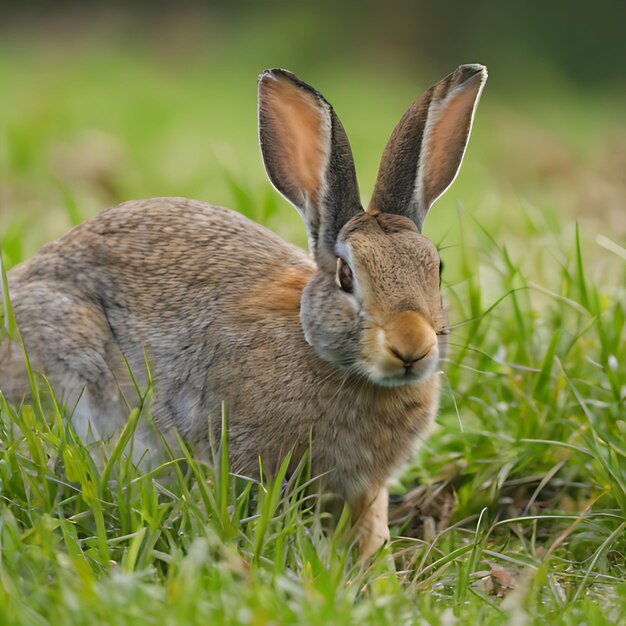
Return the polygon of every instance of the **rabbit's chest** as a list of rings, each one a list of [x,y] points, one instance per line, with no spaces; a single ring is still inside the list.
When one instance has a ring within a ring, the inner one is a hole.
[[[389,394],[377,403],[378,398],[361,398],[345,405],[321,428],[314,451],[318,456],[317,460],[321,470],[328,473],[331,488],[350,500],[372,487],[384,485],[392,473],[407,463],[415,452],[420,440],[426,436],[434,420],[438,403],[438,382],[434,379],[432,384],[422,386],[418,389],[405,389],[393,395]]]

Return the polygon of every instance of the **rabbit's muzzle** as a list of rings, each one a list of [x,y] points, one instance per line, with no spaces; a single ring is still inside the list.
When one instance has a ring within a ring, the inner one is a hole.
[[[366,331],[363,344],[363,364],[370,379],[377,384],[388,387],[419,383],[428,379],[437,369],[439,353],[437,335],[429,323],[418,313],[411,311],[404,311],[391,317],[381,324],[373,325]]]

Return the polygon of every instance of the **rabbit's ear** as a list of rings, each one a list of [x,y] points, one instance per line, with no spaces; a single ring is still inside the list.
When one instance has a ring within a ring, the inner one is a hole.
[[[259,128],[260,144],[267,173],[274,186],[298,209],[306,224],[311,251],[316,257],[321,250],[333,250],[339,230],[353,216],[362,211],[351,150],[346,134],[331,106],[321,94],[289,72],[273,68],[262,73],[259,79]]]
[[[423,222],[430,207],[452,183],[458,172],[468,141],[475,109],[481,92],[487,78],[487,70],[483,65],[474,64],[462,66],[430,88],[410,106],[394,130],[383,154],[375,187],[368,211],[400,214],[413,220],[421,231]]]

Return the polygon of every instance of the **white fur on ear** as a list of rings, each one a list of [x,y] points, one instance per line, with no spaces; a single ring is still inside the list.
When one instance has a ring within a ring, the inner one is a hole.
[[[463,65],[430,88],[413,102],[394,129],[383,153],[375,186],[368,211],[398,214],[412,219],[421,231],[423,222],[431,206],[453,182],[459,170],[466,148],[478,100],[487,78],[486,68],[481,65]]]
[[[428,109],[417,167],[413,199],[421,215],[422,223],[431,206],[452,184],[457,176],[467,148],[477,106],[488,75],[486,67],[476,64],[462,67],[475,69],[476,73],[468,80],[455,86],[440,99],[436,99],[436,89]],[[465,133],[465,140],[460,142],[460,154],[444,153],[452,146],[436,144],[446,138],[437,137],[436,129],[447,122],[449,127],[442,130],[457,133]],[[452,160],[448,173],[439,159],[448,157]],[[470,109],[469,119],[466,123],[468,105]],[[446,176],[441,180],[440,175]]]
[[[316,256],[321,249],[332,252],[338,231],[354,215],[361,210],[351,150],[344,130],[331,106],[320,93],[286,70],[274,69],[263,72],[259,78],[259,140],[267,174],[275,188],[298,210],[306,225],[311,252]]]
[[[324,194],[326,174],[330,160],[332,128],[330,106],[314,91],[306,89],[285,72],[270,69],[261,75],[259,81],[259,132],[266,170],[271,181],[278,191],[301,212],[307,224],[312,223],[312,208],[318,205]]]

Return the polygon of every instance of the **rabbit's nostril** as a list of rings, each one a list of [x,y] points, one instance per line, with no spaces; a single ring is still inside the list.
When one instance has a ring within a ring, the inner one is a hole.
[[[416,353],[411,354],[407,353],[403,354],[399,350],[392,346],[389,346],[389,351],[399,360],[403,363],[404,368],[408,371],[412,368],[414,364],[423,359],[431,352],[433,346],[431,346],[426,350],[416,355]]]
[[[401,354],[393,347],[389,347],[390,352],[400,360],[404,360]]]
[[[392,354],[399,360],[402,362],[405,368],[409,368],[413,365],[414,360],[407,355],[402,353],[394,347],[390,346],[389,349]]]

